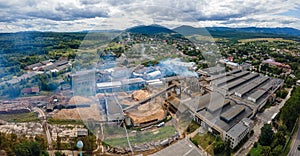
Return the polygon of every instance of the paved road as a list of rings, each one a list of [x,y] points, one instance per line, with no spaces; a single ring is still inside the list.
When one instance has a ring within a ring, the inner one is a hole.
[[[45,131],[48,144],[48,149],[51,151],[53,147],[52,144],[52,140],[49,129],[48,128],[46,117],[46,116],[43,110],[39,109],[41,108],[34,107],[33,110],[39,113],[39,117],[42,119],[42,123],[44,130]],[[48,153],[52,156],[53,154],[52,152]]]
[[[262,113],[258,113],[257,115],[257,119],[258,118],[264,122],[265,123],[267,123],[272,120],[272,117],[278,113],[279,113],[280,110],[284,105],[289,98],[290,98],[292,89],[290,89],[286,98],[282,100],[283,101],[279,104],[271,107],[267,109]]]
[[[283,107],[286,102],[290,97],[292,90],[291,88],[286,98],[282,100],[283,101],[279,104],[271,107],[267,109],[263,112],[256,115],[257,119],[254,128],[253,127],[254,132],[253,136],[251,136],[249,140],[235,153],[235,156],[242,156],[247,155],[253,146],[254,143],[258,141],[261,131],[262,126],[272,120],[273,115],[279,113],[280,109]]]
[[[298,121],[298,126],[299,124],[298,131],[296,133],[296,137],[291,138],[293,139],[293,140],[291,144],[290,152],[289,152],[288,156],[299,156],[300,154],[300,152],[297,148],[299,144],[300,146],[300,121]]]

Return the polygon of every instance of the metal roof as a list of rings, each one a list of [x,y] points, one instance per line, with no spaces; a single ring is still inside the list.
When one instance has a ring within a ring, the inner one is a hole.
[[[136,83],[143,83],[146,81],[144,79],[140,78],[134,78],[130,79],[126,79],[121,81],[122,85],[124,85]]]
[[[242,122],[244,121],[241,121],[238,123],[230,129],[227,133],[228,135],[234,138],[236,138],[241,135],[244,131],[246,131],[248,127]]]
[[[235,94],[241,97],[247,93],[254,89],[269,79],[269,77],[261,77],[254,79],[254,81],[253,81],[247,85],[235,92]]]
[[[196,146],[190,141],[189,140],[185,138],[185,139],[180,140],[164,149],[156,153],[149,155],[152,156],[185,156],[183,155],[190,156],[204,156],[205,154]]]
[[[121,87],[121,85],[122,85],[120,81],[112,81],[114,82],[109,82],[97,83],[97,87],[100,88],[110,88],[117,87]]]
[[[255,102],[261,97],[268,92],[265,90],[258,90],[254,92],[248,97],[248,100]]]
[[[224,85],[222,84],[228,83],[244,76],[250,73],[249,71],[244,71],[240,72],[233,74],[229,76],[224,77],[224,78],[213,81],[213,85],[214,84],[217,86]]]
[[[219,116],[227,122],[231,121],[231,120],[237,116],[242,112],[245,110],[245,106],[240,105],[236,105],[234,106],[230,109],[221,114],[221,116]]]

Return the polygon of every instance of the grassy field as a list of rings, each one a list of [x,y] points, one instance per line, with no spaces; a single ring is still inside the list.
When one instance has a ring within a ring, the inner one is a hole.
[[[187,130],[186,130],[188,134],[189,134],[193,132],[199,128],[201,126],[199,124],[194,121],[192,121],[187,128]]]
[[[146,132],[138,131],[135,136],[130,136],[129,139],[131,144],[141,144],[146,142],[150,142],[154,141],[163,140],[172,136],[175,134],[176,130],[173,126],[167,126],[160,128],[157,130],[152,132],[148,131]],[[127,138],[125,137],[119,137],[117,138],[105,139],[104,142],[109,145],[114,146],[128,146]]]
[[[213,143],[215,139],[215,138],[212,134],[206,133],[208,134],[203,134],[199,135],[199,134],[196,135],[191,139],[193,142],[197,142],[198,144],[199,145],[204,149],[210,154],[212,155],[213,153]]]
[[[74,120],[60,119],[49,118],[48,121],[49,124],[62,124],[66,125],[69,124],[80,125],[84,125],[83,121],[79,120]]]
[[[0,119],[3,120],[4,120],[8,122],[31,122],[40,120],[38,118],[38,113],[34,112],[30,112],[28,113],[12,114],[0,114]]]
[[[250,156],[260,156],[263,149],[262,147],[264,147],[262,145],[258,144],[256,148],[253,147],[250,151],[250,153],[249,151]]]
[[[240,42],[244,43],[248,42],[261,41],[265,41],[272,42],[276,41],[289,42],[296,42],[292,40],[288,40],[281,38],[254,38],[252,39],[247,39],[237,40]]]
[[[187,36],[185,37],[193,42],[204,42],[202,41],[210,42],[214,42],[218,40],[217,38],[213,38],[211,35],[210,37],[209,34],[205,34],[209,36],[194,34],[196,35]]]

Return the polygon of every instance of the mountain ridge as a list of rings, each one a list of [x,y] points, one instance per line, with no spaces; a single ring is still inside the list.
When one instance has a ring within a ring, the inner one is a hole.
[[[300,30],[294,28],[286,27],[264,28],[266,27],[242,27],[238,28],[222,27],[210,27],[198,28],[190,26],[184,25],[171,29],[183,35],[201,34],[205,32],[207,33],[208,32],[212,34],[215,32],[223,32],[242,33],[253,33],[268,34],[285,35],[289,36],[300,37]]]

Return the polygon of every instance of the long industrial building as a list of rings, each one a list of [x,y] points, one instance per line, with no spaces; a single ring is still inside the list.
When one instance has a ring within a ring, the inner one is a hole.
[[[242,105],[240,105],[229,99],[225,98],[222,94],[215,92],[211,92],[201,96],[195,97],[191,99],[182,100],[172,97],[166,100],[168,102],[180,112],[190,111],[194,115],[194,120],[199,123],[203,127],[214,133],[220,134],[224,140],[228,138],[225,137],[230,135],[228,133],[233,131],[232,128],[236,128],[236,124],[243,120],[245,120],[251,116],[253,110],[249,107]],[[236,147],[236,146],[241,140],[237,138],[232,138],[232,148]],[[244,129],[241,133],[245,134],[250,131],[251,127]]]
[[[229,76],[227,76],[221,79],[215,80],[217,81],[212,81],[212,84],[218,87],[220,87],[220,86],[233,81],[242,77],[250,73],[251,72],[245,71],[241,71],[243,72],[240,72],[233,74]]]
[[[259,74],[255,73],[250,73],[250,74],[237,80],[230,83],[223,87],[225,89],[228,91],[233,89],[234,88],[235,88],[243,84],[248,82],[253,79],[259,76]]]
[[[137,90],[145,86],[146,81],[144,79],[140,78],[132,78],[130,79],[126,79],[119,81],[106,82],[98,83],[96,84],[97,88],[97,92],[99,93],[108,92],[117,92],[124,91]]]
[[[253,117],[256,109],[260,109],[265,105],[266,101],[273,99],[274,92],[283,85],[283,80],[273,78],[257,73],[247,71],[237,70],[226,72],[209,72],[209,69],[199,73],[201,77],[201,82],[206,89],[207,93],[202,96],[197,96],[193,98],[181,99],[173,97],[168,98],[167,101],[173,108],[176,111],[182,112],[189,111],[194,115],[194,120],[210,132],[220,134],[223,138],[223,140],[229,140],[231,148],[235,148],[243,139],[246,136],[250,133],[253,127],[253,122],[249,119]],[[219,68],[211,68],[211,71],[218,69]]]
[[[260,77],[256,79],[244,87],[235,92],[235,95],[239,97],[243,97],[244,95],[248,93],[254,89],[268,80],[269,80],[269,77]]]

